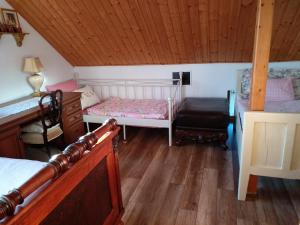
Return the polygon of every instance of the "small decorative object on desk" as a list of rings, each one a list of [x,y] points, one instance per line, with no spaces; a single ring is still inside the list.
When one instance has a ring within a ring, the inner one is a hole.
[[[32,74],[28,77],[28,81],[32,87],[34,91],[34,92],[32,95],[36,97],[41,95],[40,89],[44,81],[44,79],[43,75],[40,74],[44,69],[38,57],[31,57],[29,58],[25,58],[24,60],[24,64],[23,71]]]

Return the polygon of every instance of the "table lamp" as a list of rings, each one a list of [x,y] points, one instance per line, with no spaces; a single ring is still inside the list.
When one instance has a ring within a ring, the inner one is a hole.
[[[28,81],[29,83],[32,87],[34,91],[32,95],[36,97],[41,95],[40,89],[44,81],[44,77],[40,74],[38,74],[44,70],[44,69],[38,57],[32,57],[28,58],[25,58],[24,60],[24,64],[23,71],[32,74],[28,77]]]

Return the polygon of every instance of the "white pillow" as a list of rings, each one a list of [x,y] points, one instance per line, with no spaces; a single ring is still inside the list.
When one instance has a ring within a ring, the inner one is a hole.
[[[90,86],[87,85],[82,88],[74,90],[74,92],[81,92],[81,103],[82,109],[85,109],[100,102],[100,100],[99,98]]]

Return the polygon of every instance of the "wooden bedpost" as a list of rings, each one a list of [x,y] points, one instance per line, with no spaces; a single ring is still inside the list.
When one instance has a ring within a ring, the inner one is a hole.
[[[272,26],[274,10],[274,0],[258,0],[257,5],[256,23],[253,53],[252,66],[252,81],[250,99],[250,111],[263,111],[265,102],[266,86],[268,74],[268,67],[270,51],[271,44]],[[250,176],[247,193],[256,194],[257,184],[257,177],[251,174]]]
[[[179,86],[180,84],[179,89],[180,87],[179,92],[180,97],[179,95],[180,101],[181,103],[182,99],[182,81],[183,73],[181,72],[179,73],[180,79],[179,83],[180,82]]]
[[[173,146],[172,145],[172,126],[173,116],[173,112],[172,99],[170,96],[168,99],[168,120],[169,124],[168,131],[169,137],[168,139],[169,147]]]
[[[75,143],[71,144],[60,154],[54,156],[50,159],[48,164],[40,170],[24,183],[21,186],[14,189],[7,194],[0,197],[0,221],[9,216],[13,216],[18,205],[22,204],[26,198],[47,182],[53,181],[52,186],[55,178],[56,180],[61,176],[81,159],[92,151],[99,151],[99,148],[93,148],[96,144],[108,142],[113,140],[114,148],[116,148],[118,139],[116,137],[119,131],[116,120],[114,119],[108,119],[102,126],[91,133],[88,133],[78,139]],[[27,222],[20,222],[26,220],[24,215],[17,221],[13,220],[7,224],[40,224],[29,219]],[[119,201],[120,211],[123,211],[123,206],[122,202],[120,184],[119,182],[117,188],[118,190],[119,196],[117,200]],[[118,165],[115,165],[117,169],[113,169],[117,175],[116,177],[119,179]],[[56,197],[52,197],[48,204],[53,205]],[[46,209],[44,208],[38,212],[42,214],[47,213]],[[90,160],[89,163],[89,168],[92,168],[92,165],[95,161]],[[39,216],[38,214],[37,219],[43,220]],[[77,179],[73,175],[71,179]],[[25,210],[24,213],[28,213]]]

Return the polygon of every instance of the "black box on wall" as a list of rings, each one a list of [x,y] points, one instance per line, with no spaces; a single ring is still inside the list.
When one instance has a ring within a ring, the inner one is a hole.
[[[190,72],[182,72],[182,85],[191,85],[191,81]],[[180,79],[180,72],[173,72],[172,74],[172,78],[175,79]],[[173,83],[175,86],[176,82],[176,81],[174,81]]]

